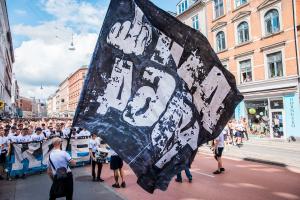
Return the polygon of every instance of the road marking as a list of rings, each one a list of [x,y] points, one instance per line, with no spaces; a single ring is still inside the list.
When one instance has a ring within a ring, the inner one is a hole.
[[[202,175],[207,176],[212,178],[216,177],[207,173],[200,172],[200,169],[192,169],[191,172]]]

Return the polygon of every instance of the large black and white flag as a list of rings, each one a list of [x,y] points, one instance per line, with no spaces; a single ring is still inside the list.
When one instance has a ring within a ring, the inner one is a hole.
[[[151,193],[157,188],[165,191],[173,176],[191,163],[200,145],[217,137],[233,113],[236,106],[243,98],[236,88],[235,79],[222,65],[205,37],[199,32],[181,23],[177,19],[155,6],[149,0],[111,0],[93,56],[74,120],[74,125],[84,127],[102,137],[130,166],[138,177],[138,184],[146,190]]]

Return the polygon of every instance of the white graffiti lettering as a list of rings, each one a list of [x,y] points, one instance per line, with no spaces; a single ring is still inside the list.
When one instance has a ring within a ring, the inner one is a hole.
[[[116,58],[111,75],[111,76],[108,81],[109,82],[106,89],[104,93],[104,95],[98,97],[97,101],[101,104],[98,108],[97,113],[101,114],[102,115],[106,114],[107,111],[109,107],[112,107],[121,111],[125,109],[127,102],[130,97],[131,93],[132,73],[133,67],[133,63],[129,61],[122,60],[118,58]]]
[[[143,13],[139,7],[135,6],[135,16],[133,22],[129,21],[127,21],[122,24],[118,22],[118,23],[114,24],[107,38],[107,43],[112,45],[121,50],[126,54],[129,54],[142,55],[146,47],[151,43],[152,39],[152,30],[151,26],[147,23],[143,22],[143,18],[144,14]]]
[[[167,104],[171,97],[176,87],[176,83],[173,77],[169,74],[160,70],[154,68],[148,67],[145,71],[143,77],[144,80],[149,81],[153,84],[156,85],[157,89],[151,88],[153,87],[145,86],[141,87],[135,94],[132,100],[128,102],[128,106],[126,108],[124,112],[123,117],[125,121],[132,125],[139,126],[152,126],[156,122],[157,122],[160,116],[166,108]]]

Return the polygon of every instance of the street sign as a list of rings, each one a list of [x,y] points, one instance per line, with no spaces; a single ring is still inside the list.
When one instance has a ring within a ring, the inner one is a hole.
[[[0,100],[0,110],[4,109],[5,105],[5,102],[4,101]]]

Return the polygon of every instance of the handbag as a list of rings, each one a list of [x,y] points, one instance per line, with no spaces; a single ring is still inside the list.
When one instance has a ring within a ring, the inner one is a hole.
[[[65,167],[61,167],[57,169],[55,167],[51,159],[49,154],[49,161],[54,170],[56,170],[56,173],[53,179],[53,183],[51,187],[50,192],[51,196],[58,198],[63,197],[67,196],[66,195],[67,182],[68,174],[67,175],[67,170]]]

